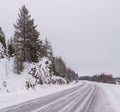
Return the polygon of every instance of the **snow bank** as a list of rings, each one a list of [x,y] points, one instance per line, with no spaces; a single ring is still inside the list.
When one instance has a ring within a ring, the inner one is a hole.
[[[120,85],[106,84],[102,84],[102,83],[98,86],[102,87],[103,91],[106,96],[105,100],[106,98],[107,100],[108,103],[109,101],[109,106],[111,106],[113,112],[120,112]]]

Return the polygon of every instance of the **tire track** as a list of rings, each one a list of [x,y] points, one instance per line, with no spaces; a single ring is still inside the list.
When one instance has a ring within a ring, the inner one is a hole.
[[[59,99],[66,95],[74,93],[80,89],[84,88],[86,85],[86,83],[84,83],[81,85],[70,89],[64,90],[64,91],[53,94],[40,98],[29,101],[28,101],[24,103],[9,107],[9,108],[4,109],[0,110],[0,112],[30,112],[37,109],[38,108],[39,108],[47,104],[52,103],[50,102],[57,100],[55,99]]]
[[[81,94],[85,94],[83,93],[87,91],[86,90],[89,86],[88,85],[82,89],[78,89],[78,91],[77,91],[73,94],[69,95],[71,96],[68,95],[62,98],[57,100],[57,101],[50,103],[52,104],[46,105],[44,108],[43,106],[41,110],[41,108],[35,111],[32,112],[49,112],[49,111],[53,112],[57,112],[62,108],[71,102],[78,99],[78,96]]]

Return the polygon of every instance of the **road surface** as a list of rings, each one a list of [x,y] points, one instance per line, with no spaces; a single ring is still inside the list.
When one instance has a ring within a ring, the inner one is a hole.
[[[102,94],[101,88],[99,88],[99,86],[93,83],[89,83],[83,82],[83,84],[79,86],[69,89],[56,93],[43,97],[29,101],[16,105],[0,110],[0,112],[113,112],[108,109],[110,107],[104,106],[104,99]]]

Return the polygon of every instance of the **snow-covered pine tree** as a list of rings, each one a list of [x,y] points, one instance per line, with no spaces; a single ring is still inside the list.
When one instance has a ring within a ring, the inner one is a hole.
[[[38,61],[39,53],[38,54],[40,47],[39,33],[36,29],[36,27],[38,26],[34,25],[34,19],[31,19],[31,15],[30,15],[28,10],[25,6],[25,5],[18,11],[20,11],[18,15],[18,18],[15,25],[14,24],[15,30],[14,38],[15,48],[15,54],[17,58],[18,56],[16,55],[19,55],[21,59],[19,60],[22,60],[24,63],[25,61],[32,62],[36,62]]]
[[[46,57],[48,57],[50,60],[53,56],[53,52],[52,49],[51,42],[48,41],[46,37],[44,45],[44,49],[45,53],[44,53]]]
[[[53,70],[52,59],[53,61],[53,52],[51,42],[48,41],[47,38],[46,38],[42,46],[42,50],[41,51],[42,55],[48,58],[51,62],[51,64],[49,66],[49,71],[51,77],[54,73]],[[46,64],[47,64],[47,63],[46,62]]]
[[[65,77],[66,71],[66,65],[62,58],[60,57],[54,57],[52,62],[53,66],[53,70],[55,74],[55,75]]]
[[[28,10],[25,6],[24,4],[19,11],[18,16],[18,20],[17,18],[16,24],[14,24],[15,29],[14,38],[15,57],[14,64],[15,62],[14,67],[16,72],[17,71],[18,74],[22,71],[24,67],[23,66],[23,62],[37,62],[40,54],[39,51],[40,53],[41,41],[39,39],[39,33],[36,29],[36,27],[38,26],[34,25],[34,19],[31,19],[31,15],[30,15]]]
[[[4,48],[6,48],[6,43],[5,36],[4,31],[3,33],[1,26],[0,28],[0,41],[3,45]]]
[[[5,36],[4,31],[3,33],[1,26],[0,28],[0,58],[4,58],[4,57],[6,54],[6,43]]]
[[[9,57],[13,57],[14,53],[14,45],[13,40],[14,39],[10,38],[7,43],[7,52],[9,56]]]
[[[18,55],[17,54],[14,58],[14,73],[17,73],[18,75],[22,72],[24,68],[23,63],[23,59]]]
[[[78,78],[78,74],[73,71],[72,69],[68,68],[67,67],[64,61],[61,57],[53,57],[52,65],[53,67],[53,73],[54,71],[55,75],[60,76],[66,79],[67,80],[67,84],[68,83],[75,80],[77,83]]]

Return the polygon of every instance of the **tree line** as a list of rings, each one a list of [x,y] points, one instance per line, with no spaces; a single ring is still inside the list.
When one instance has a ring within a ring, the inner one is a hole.
[[[18,17],[14,26],[15,31],[14,32],[14,36],[12,37],[6,42],[5,35],[1,27],[0,30],[0,41],[2,44],[4,48],[4,51],[7,57],[14,57],[14,72],[18,74],[20,74],[23,72],[24,68],[24,62],[32,63],[33,62],[37,63],[40,59],[44,57],[48,57],[51,62],[52,62],[52,66],[51,71],[54,72],[55,75],[60,76],[64,78],[69,81],[77,80],[78,76],[74,71],[69,68],[67,68],[65,63],[61,57],[55,57],[53,54],[53,52],[51,42],[48,41],[47,38],[45,40],[41,40],[40,36],[40,32],[37,29],[37,25],[35,25],[34,20],[35,19],[31,18],[31,15],[25,5],[23,5],[19,10]]]
[[[109,83],[115,84],[116,82],[112,75],[111,74],[107,74],[104,73],[100,74],[92,76],[87,76],[79,77],[79,80],[85,80],[98,82]]]

